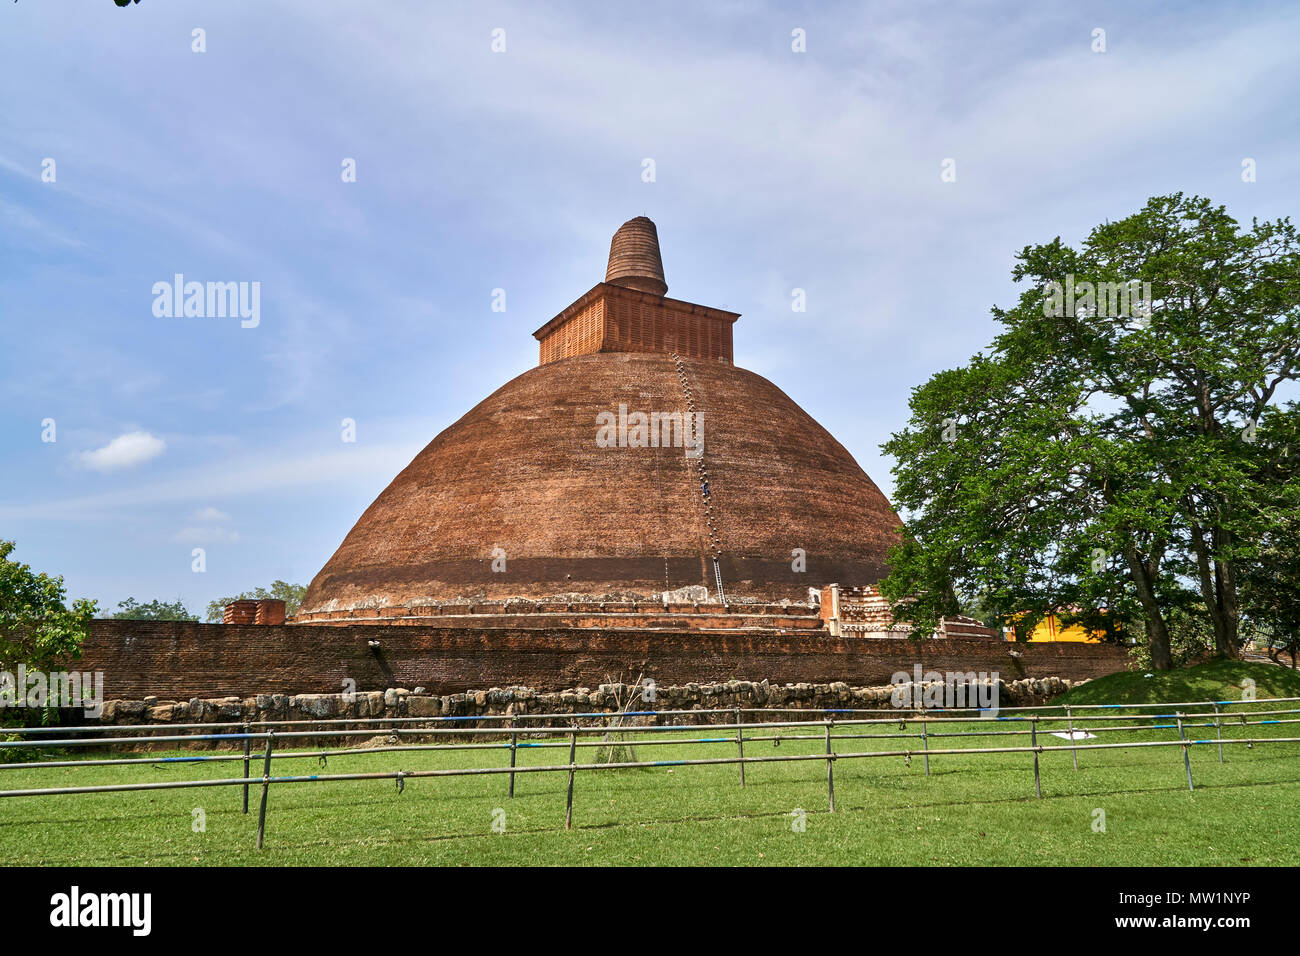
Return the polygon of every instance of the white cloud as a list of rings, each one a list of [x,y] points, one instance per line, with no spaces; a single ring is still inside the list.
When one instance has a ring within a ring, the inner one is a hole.
[[[43,498],[29,505],[0,506],[0,520],[42,518],[82,520],[119,514],[125,509],[142,506],[153,508],[166,501],[195,502],[216,497],[262,496],[276,489],[305,487],[358,480],[381,489],[426,443],[421,441],[346,447],[328,452],[312,452],[296,455],[278,449],[279,458],[259,449],[240,460],[226,459],[220,470],[207,465],[148,483],[137,483],[129,487],[77,498],[54,500]],[[197,527],[203,522],[196,516],[191,519]]]
[[[18,206],[0,199],[0,219],[10,227],[26,231],[50,244],[70,248],[78,248],[86,246],[84,242],[66,234]]]
[[[140,465],[162,454],[166,446],[165,440],[143,431],[132,431],[114,438],[106,445],[100,448],[81,453],[79,459],[84,466],[100,471],[108,471]]]
[[[218,526],[190,526],[182,529],[173,536],[174,541],[191,544],[196,543],[234,543],[239,541],[240,537],[238,533],[230,529]]]
[[[179,530],[171,539],[177,542],[189,544],[224,543],[237,543],[240,539],[238,532],[226,526],[232,520],[230,515],[212,506],[208,506],[195,511],[190,518],[194,523]]]

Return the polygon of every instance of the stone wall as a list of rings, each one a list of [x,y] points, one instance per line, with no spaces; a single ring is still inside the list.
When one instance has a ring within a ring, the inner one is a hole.
[[[482,717],[491,715],[568,714],[618,713],[639,691],[632,685],[617,683],[545,693],[526,687],[495,688],[441,696],[400,688],[352,694],[265,694],[252,697],[196,698],[186,701],[166,701],[151,697],[140,700],[111,700],[106,703],[99,723],[113,725],[203,723],[380,718]],[[731,681],[724,683],[656,686],[654,705],[635,703],[635,710],[684,711],[726,708],[783,708],[794,711],[851,708],[892,708],[894,686],[852,687],[844,683],[774,685],[767,681]],[[1070,688],[1073,682],[1052,678],[998,682],[998,707],[1039,705]],[[632,718],[637,723],[683,724],[731,721],[730,713],[699,715],[684,713]],[[787,719],[782,713],[747,714],[746,721]],[[921,699],[926,684],[909,684],[910,699]],[[604,718],[588,716],[577,723],[596,724]]]
[[[748,680],[787,684],[843,684],[861,687],[886,685],[896,671],[926,670],[998,673],[1004,681],[1032,678],[1088,679],[1127,668],[1126,650],[1118,646],[1064,643],[1020,644],[983,640],[828,637],[820,633],[786,634],[771,632],[715,634],[682,630],[432,627],[409,625],[237,625],[117,620],[94,620],[80,660],[67,665],[80,671],[103,671],[106,699],[187,701],[192,698],[339,693],[350,680],[358,692],[424,687],[429,694],[448,695],[481,688],[522,686],[545,692],[647,678],[663,686]]]

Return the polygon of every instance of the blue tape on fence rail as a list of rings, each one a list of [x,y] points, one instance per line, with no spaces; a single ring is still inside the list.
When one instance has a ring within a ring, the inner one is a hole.
[[[18,740],[0,741],[0,749],[65,746],[82,747],[105,743],[129,742],[141,739],[155,740],[159,742],[165,742],[209,740],[229,740],[260,739],[265,734],[240,734],[210,734],[200,735],[178,734],[166,734],[141,738],[125,738],[101,737],[88,740],[52,740],[48,739],[34,740],[22,739]],[[165,725],[159,725],[161,729],[165,729]]]

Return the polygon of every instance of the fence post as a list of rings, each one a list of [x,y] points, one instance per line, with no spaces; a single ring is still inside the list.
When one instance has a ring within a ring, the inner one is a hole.
[[[1219,708],[1219,704],[1215,701],[1214,705],[1216,732],[1218,743],[1219,763],[1224,763],[1222,743],[1221,720]]]
[[[1040,778],[1039,755],[1036,732],[1037,715],[1030,716],[1031,724],[1031,744],[1033,748],[1034,762],[1034,774],[1036,793],[1038,799],[1042,797]]]
[[[1072,749],[1073,769],[1077,771],[1078,767],[1077,753],[1077,749],[1075,745],[1075,738],[1072,720],[1071,707],[1067,704],[1065,708],[1067,716],[1068,729],[1072,745]]]
[[[508,797],[513,799],[515,788],[515,776],[514,769],[516,765],[517,745],[517,734],[515,731],[515,725],[513,716],[509,722],[511,730],[510,745],[510,765],[511,771],[509,775],[509,788]]]
[[[835,803],[833,773],[833,762],[835,758],[832,748],[831,735],[831,730],[833,723],[833,718],[828,718],[825,723],[825,743],[827,758],[827,774],[829,805],[830,812],[835,812]]]
[[[265,822],[267,807],[274,732],[268,730],[264,764],[264,771],[260,804],[257,837],[257,849],[263,849]]]
[[[1180,739],[1184,741],[1182,748],[1189,790],[1194,790],[1192,774],[1190,769],[1189,748],[1187,744],[1183,725],[1182,714],[1176,714],[1177,723]]]
[[[740,784],[744,789],[745,785],[745,769],[743,739],[742,716],[742,712],[738,704],[734,710],[737,727],[736,737],[738,748],[740,775]]]
[[[571,732],[567,794],[566,803],[566,830],[572,828],[572,807],[575,771],[576,741],[577,736],[575,724]]]
[[[246,721],[243,725],[244,738],[243,743],[243,775],[245,782],[242,788],[242,813],[247,815],[249,806],[249,786],[248,782],[250,770],[251,740],[249,736],[250,726]]]
[[[930,775],[930,760],[928,752],[928,735],[927,722],[922,718],[922,735],[923,749],[925,753],[924,759],[925,765],[925,773],[928,778]]]

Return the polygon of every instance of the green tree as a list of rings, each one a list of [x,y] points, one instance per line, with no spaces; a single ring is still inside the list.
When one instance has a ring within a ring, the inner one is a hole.
[[[225,605],[237,600],[258,600],[273,599],[284,600],[286,605],[286,617],[291,617],[297,612],[306,593],[307,585],[292,584],[276,579],[269,589],[258,587],[250,592],[243,592],[233,597],[220,598],[209,603],[206,620],[211,623],[218,623],[222,621]]]
[[[1279,386],[1300,374],[1300,243],[1291,221],[1253,222],[1248,231],[1206,199],[1176,195],[1153,198],[1135,215],[1096,227],[1077,251],[1057,240],[1020,251],[1012,278],[1030,283],[1015,308],[992,310],[1002,329],[988,351],[961,368],[940,373],[912,393],[910,424],[882,447],[897,459],[895,499],[907,518],[908,537],[892,554],[892,571],[880,588],[921,634],[972,597],[1023,638],[1043,616],[1060,607],[1079,607],[1081,616],[1122,620],[1141,615],[1154,667],[1171,667],[1169,614],[1186,613],[1212,631],[1218,654],[1238,653],[1242,575],[1261,558],[1259,542],[1279,527],[1281,501],[1264,477],[1281,452],[1266,434]]]
[[[31,568],[10,558],[15,546],[13,541],[0,540],[0,667],[9,671],[21,663],[38,670],[49,670],[64,659],[78,657],[89,623],[97,609],[95,601],[78,599],[69,607],[65,605],[66,594],[62,578],[33,572]]]
[[[155,599],[147,604],[137,602],[132,596],[118,604],[118,611],[113,614],[114,619],[123,619],[173,621],[199,621],[198,616],[191,614],[180,599],[170,604]]]
[[[1283,410],[1272,410],[1260,428],[1261,440],[1274,446],[1262,456],[1263,468],[1256,483],[1261,490],[1260,506],[1277,514],[1277,519],[1259,540],[1258,559],[1246,567],[1242,582],[1243,605],[1255,638],[1265,646],[1270,657],[1277,662],[1281,653],[1289,654],[1293,669],[1300,654],[1300,405],[1292,404]]]

